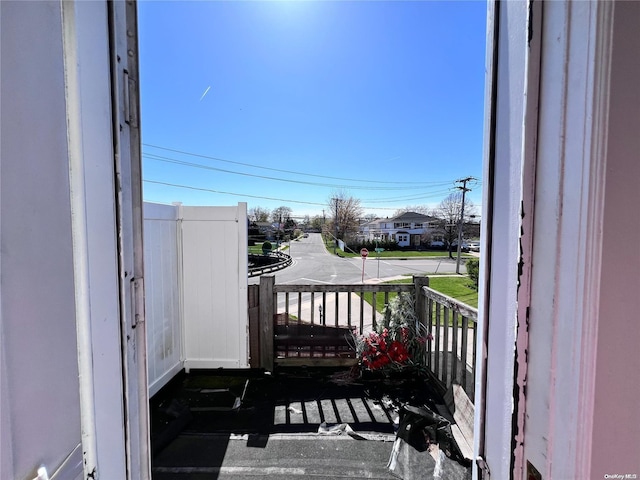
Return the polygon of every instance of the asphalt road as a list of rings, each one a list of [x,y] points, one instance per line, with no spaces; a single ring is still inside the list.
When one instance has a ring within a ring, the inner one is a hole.
[[[362,283],[363,277],[363,261],[360,257],[354,258],[341,258],[326,252],[319,233],[311,233],[308,238],[302,238],[297,241],[292,241],[290,248],[287,252],[291,255],[294,261],[292,265],[275,273],[276,283],[281,284],[293,283],[314,284],[353,284]],[[456,266],[455,261],[446,257],[446,251],[443,257],[435,257],[414,258],[405,260],[395,259],[375,259],[375,252],[371,252],[369,257],[364,261],[364,281],[373,281],[403,275],[445,273],[454,274]],[[259,277],[249,278],[249,284],[259,284]],[[464,265],[461,265],[461,273],[465,273]]]

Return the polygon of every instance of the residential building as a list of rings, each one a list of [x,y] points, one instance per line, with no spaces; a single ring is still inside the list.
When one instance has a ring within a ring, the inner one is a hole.
[[[415,247],[426,244],[431,239],[429,235],[438,228],[438,219],[434,217],[414,212],[405,212],[395,217],[383,219],[377,219],[371,222],[361,225],[359,234],[362,239],[371,241],[378,240],[382,242],[393,241],[397,242],[400,247]]]

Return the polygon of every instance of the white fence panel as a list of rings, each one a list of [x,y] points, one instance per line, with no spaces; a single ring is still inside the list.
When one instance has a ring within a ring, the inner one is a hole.
[[[173,377],[182,367],[182,317],[180,295],[181,286],[180,275],[181,252],[178,225],[178,207],[174,206],[144,203],[144,255],[146,284],[145,301],[147,328],[147,343],[149,395],[153,395]]]
[[[195,368],[248,367],[248,322],[247,289],[248,262],[247,251],[247,224],[246,203],[239,203],[237,207],[183,207],[182,222],[183,261],[184,349],[185,369]]]

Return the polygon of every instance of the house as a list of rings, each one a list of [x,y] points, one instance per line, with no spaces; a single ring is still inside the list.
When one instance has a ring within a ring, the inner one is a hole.
[[[366,241],[378,240],[382,242],[397,242],[400,247],[419,246],[425,243],[427,236],[438,226],[438,219],[433,217],[415,212],[405,212],[393,218],[378,219],[360,226],[360,237]]]
[[[634,478],[640,474],[639,342],[640,267],[640,225],[633,208],[639,204],[640,153],[640,2],[616,1],[600,2],[489,2],[482,240],[475,399],[474,479],[573,479]],[[135,2],[0,2],[1,41],[0,262],[0,479],[34,479],[40,466],[54,478],[149,479],[148,396],[145,309],[145,271],[142,259],[142,213]]]

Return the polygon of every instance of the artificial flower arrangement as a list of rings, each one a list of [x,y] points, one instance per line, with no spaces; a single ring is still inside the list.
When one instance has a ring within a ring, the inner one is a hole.
[[[353,335],[353,344],[361,369],[386,373],[412,367],[424,366],[426,355],[426,343],[433,338],[427,327],[420,322],[415,311],[415,303],[412,294],[402,292],[392,299],[386,307],[382,319],[378,322],[374,331],[361,335]]]

